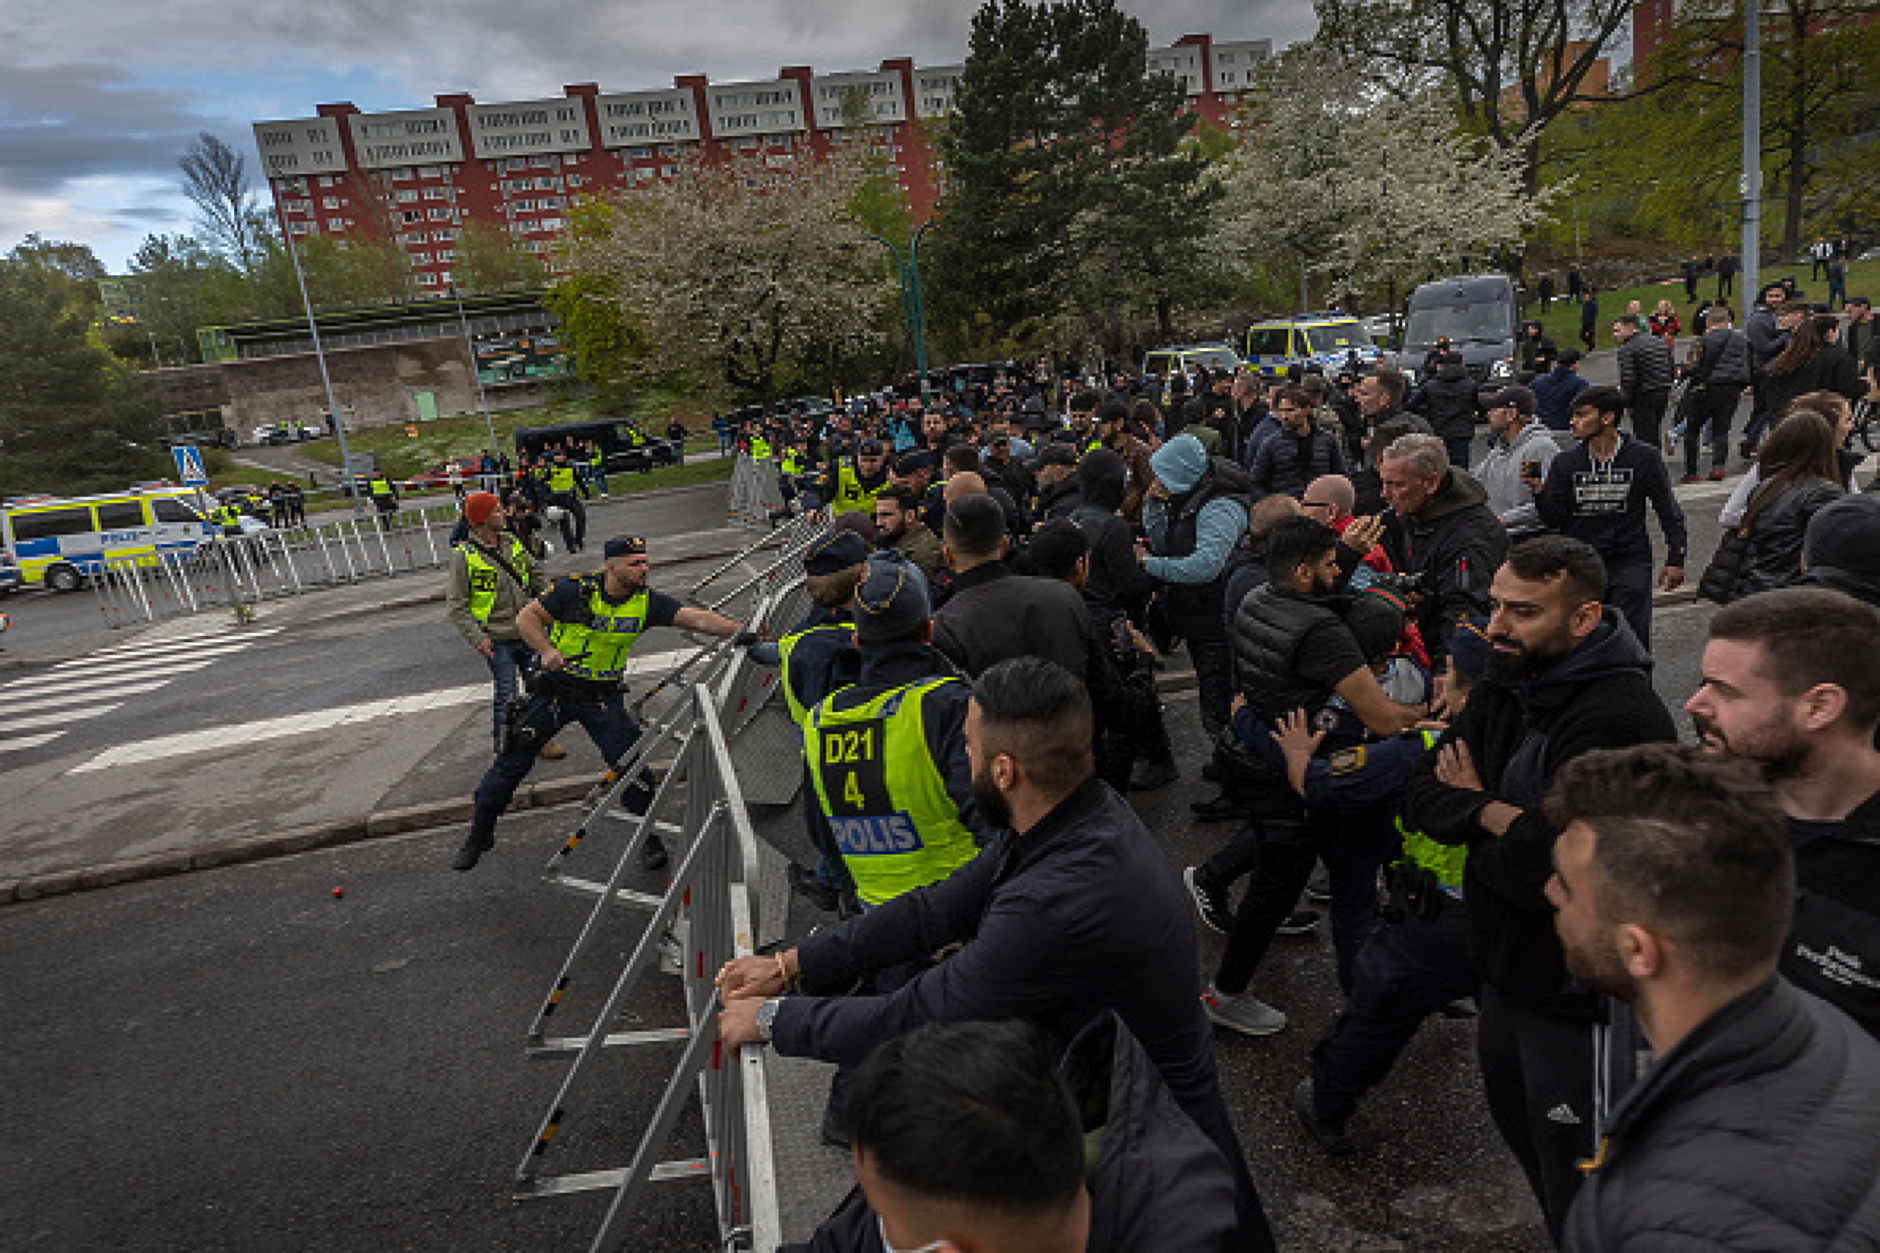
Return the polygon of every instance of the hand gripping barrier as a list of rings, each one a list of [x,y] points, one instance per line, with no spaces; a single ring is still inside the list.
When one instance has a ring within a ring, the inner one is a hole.
[[[672,831],[676,869],[593,1024],[584,1035],[551,1041],[532,1031],[532,1055],[574,1057],[517,1170],[514,1193],[518,1200],[603,1191],[614,1194],[591,1248],[609,1251],[627,1246],[630,1217],[650,1183],[709,1177],[717,1208],[720,1247],[769,1252],[782,1238],[763,1054],[757,1050],[729,1055],[718,1039],[716,973],[726,961],[753,954],[758,844],[743,801],[712,692],[702,682],[691,687],[677,756],[590,916],[591,930],[651,830]],[[608,1048],[676,1047],[681,1051],[626,1167],[564,1174],[545,1173],[553,1145],[582,1095],[600,1097],[607,1089],[594,1074]],[[630,995],[656,960],[662,936],[675,929],[684,934],[681,970],[684,1021],[676,1026],[610,1033]],[[694,1091],[703,1115],[705,1156],[656,1161]],[[565,987],[566,969],[546,1007],[549,1013]],[[674,824],[661,819],[669,810],[683,813]]]

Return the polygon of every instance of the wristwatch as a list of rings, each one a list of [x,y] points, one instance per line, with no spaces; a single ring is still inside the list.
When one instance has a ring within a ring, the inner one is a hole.
[[[768,1045],[772,1040],[774,1023],[783,998],[775,997],[767,1000],[759,1007],[755,1020],[755,1027],[761,1041]]]

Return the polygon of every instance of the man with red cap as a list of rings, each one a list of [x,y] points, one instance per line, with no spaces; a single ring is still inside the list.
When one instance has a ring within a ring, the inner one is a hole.
[[[531,655],[516,626],[516,615],[531,599],[549,590],[549,580],[519,538],[507,530],[508,514],[495,494],[479,491],[467,495],[462,509],[469,533],[453,548],[447,590],[447,617],[467,642],[488,664],[494,683],[494,740],[496,752],[502,752],[506,715],[517,692],[519,669]],[[552,760],[565,757],[566,751],[551,741],[540,746],[539,755]]]

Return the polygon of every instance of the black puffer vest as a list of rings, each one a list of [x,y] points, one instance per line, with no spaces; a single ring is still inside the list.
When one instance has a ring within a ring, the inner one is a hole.
[[[1329,603],[1303,596],[1268,583],[1247,594],[1235,614],[1232,642],[1238,680],[1242,691],[1261,718],[1271,724],[1290,711],[1303,708],[1314,714],[1332,694],[1328,689],[1305,680],[1295,673],[1293,661],[1300,643],[1313,631],[1343,626],[1341,617]]]

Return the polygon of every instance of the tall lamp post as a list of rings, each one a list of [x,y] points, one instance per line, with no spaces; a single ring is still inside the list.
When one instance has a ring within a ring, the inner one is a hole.
[[[460,289],[453,284],[452,293],[456,302],[460,325],[460,331],[469,359],[470,370],[476,386],[480,408],[485,419],[489,440],[489,453],[493,458],[500,452],[492,419],[469,331]]]
[[[1762,179],[1760,161],[1761,126],[1760,109],[1760,46],[1761,6],[1758,0],[1745,0],[1742,94],[1742,161],[1741,190],[1743,206],[1741,273],[1744,310],[1750,308],[1759,296]]]
[[[307,318],[332,423],[342,456],[342,486],[347,492],[355,512],[362,511],[363,501],[359,492],[354,489],[351,463],[342,421],[324,355],[322,344],[294,238],[292,227],[283,214],[283,233],[294,269]]]
[[[923,234],[931,225],[931,219],[919,226],[912,234],[906,261],[893,243],[880,235],[865,233],[866,237],[883,245],[889,251],[900,283],[905,323],[914,343],[918,379],[923,400],[929,395],[926,348],[924,338],[924,318],[918,264],[918,249]]]

